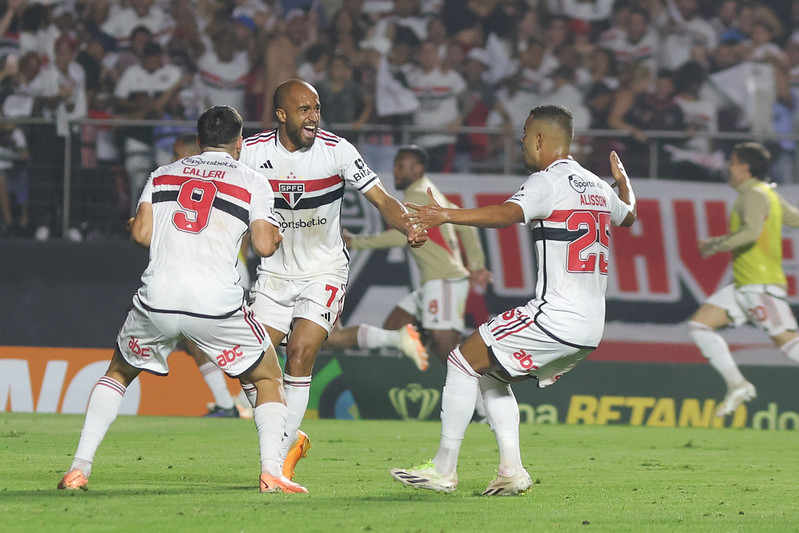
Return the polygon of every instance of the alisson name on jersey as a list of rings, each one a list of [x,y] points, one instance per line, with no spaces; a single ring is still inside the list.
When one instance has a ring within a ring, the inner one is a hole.
[[[603,207],[607,206],[607,199],[603,196],[599,195],[587,194],[580,194],[580,205],[584,205],[597,206]]]
[[[205,170],[192,167],[183,167],[183,173],[185,174],[207,179],[223,179],[225,175],[225,171],[221,170]]]

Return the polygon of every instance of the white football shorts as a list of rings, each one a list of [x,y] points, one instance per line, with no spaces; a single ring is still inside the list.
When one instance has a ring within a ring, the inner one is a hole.
[[[736,287],[731,283],[711,295],[705,302],[724,309],[734,326],[739,327],[748,321],[772,337],[788,331],[797,331],[797,322],[786,300],[786,291],[782,286],[761,284]]]
[[[266,275],[259,276],[251,292],[252,301],[251,306],[260,322],[283,333],[288,335],[293,319],[303,318],[318,324],[330,332],[343,310],[347,281],[346,270],[341,272],[305,279],[289,279]]]
[[[246,304],[226,318],[203,318],[177,313],[156,312],[145,309],[136,295],[133,299],[133,306],[117,336],[117,344],[124,359],[132,366],[159,375],[166,375],[169,371],[167,358],[174,350],[177,342],[185,338],[195,342],[211,361],[232,378],[238,377],[257,364],[271,343],[264,328],[256,319],[252,310]]]
[[[483,340],[491,349],[497,361],[508,373],[511,377],[521,377],[527,375],[537,378],[539,387],[542,388],[552,384],[594,350],[566,345],[551,338],[538,327],[526,307],[522,306],[507,311],[483,324],[478,329]]]
[[[428,281],[402,299],[396,306],[415,316],[425,330],[451,330],[462,331],[465,326],[465,309],[469,291],[469,282],[467,278],[454,280],[438,279]]]

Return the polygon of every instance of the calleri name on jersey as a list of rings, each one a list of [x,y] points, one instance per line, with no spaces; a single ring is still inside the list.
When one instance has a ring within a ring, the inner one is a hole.
[[[283,240],[279,249],[272,257],[263,259],[259,268],[271,274],[291,278],[299,278],[340,271],[347,268],[349,259],[341,235],[340,211],[346,183],[362,193],[381,183],[378,176],[368,167],[354,146],[345,139],[320,129],[312,146],[291,153],[278,141],[277,129],[264,132],[245,139],[240,160],[267,178],[275,195],[275,207],[279,224],[283,232]]]

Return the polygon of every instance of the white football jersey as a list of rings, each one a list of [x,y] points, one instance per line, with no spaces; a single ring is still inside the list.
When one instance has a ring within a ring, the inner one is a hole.
[[[275,210],[283,236],[281,246],[273,256],[261,260],[258,271],[287,278],[302,279],[321,274],[340,271],[347,268],[349,259],[341,234],[340,211],[346,183],[363,193],[381,183],[377,175],[368,167],[355,147],[349,141],[319,128],[314,142],[310,147],[290,152],[278,141],[277,130],[266,131],[245,139],[240,161],[255,169],[268,179],[275,196]]]
[[[236,285],[239,278],[236,268],[241,240],[253,221],[261,219],[279,227],[274,211],[274,198],[272,192],[261,176],[224,152],[207,151],[198,156],[192,156],[159,168],[150,175],[139,201],[151,203],[153,208],[153,228],[149,264],[142,277],[143,284],[138,293],[141,301],[150,310],[181,313],[202,317],[219,317],[237,311],[244,302],[245,290]]]
[[[570,158],[556,161],[544,170],[532,174],[517,192],[507,201],[517,203],[524,211],[525,223],[530,224],[535,244],[538,273],[534,298],[528,302],[527,306],[536,323],[547,335],[564,344],[581,348],[597,347],[603,333],[611,225],[619,226],[631,210],[606,183]]]

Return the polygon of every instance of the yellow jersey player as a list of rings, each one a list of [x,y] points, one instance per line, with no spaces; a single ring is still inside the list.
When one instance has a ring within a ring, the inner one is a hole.
[[[732,357],[727,343],[715,330],[727,326],[738,326],[749,322],[768,334],[779,349],[790,359],[799,362],[799,344],[796,320],[786,300],[787,283],[782,266],[782,226],[799,227],[799,210],[790,204],[765,181],[771,159],[768,150],[758,143],[746,142],[734,146],[728,165],[730,176],[729,183],[739,192],[732,208],[728,234],[700,241],[699,247],[703,256],[731,250],[733,258],[733,283],[712,294],[693,315],[688,323],[691,337],[702,353],[723,378],[727,386],[727,394],[717,409],[716,416],[723,416],[733,413],[743,402],[756,398],[756,388],[745,379]]]

